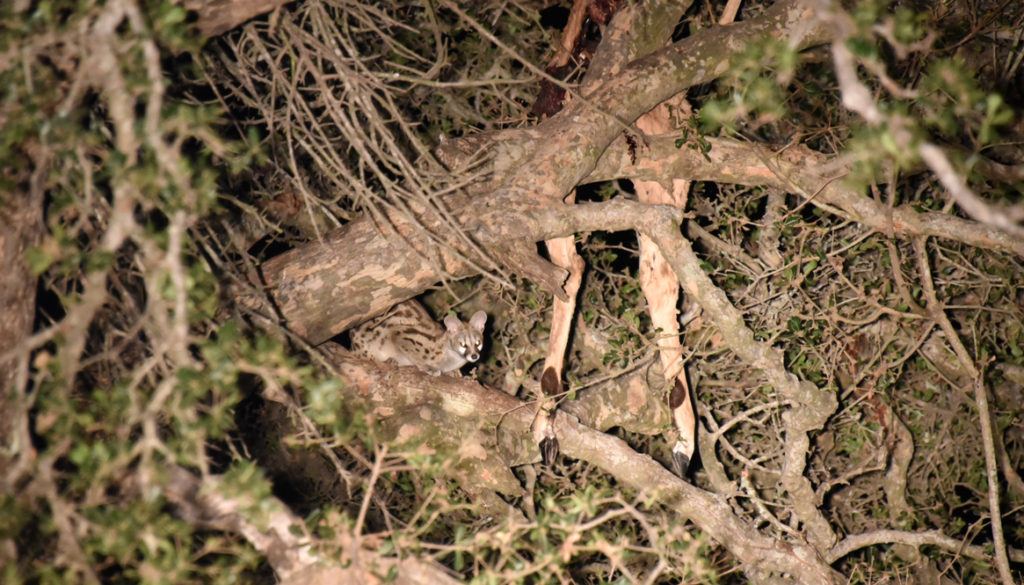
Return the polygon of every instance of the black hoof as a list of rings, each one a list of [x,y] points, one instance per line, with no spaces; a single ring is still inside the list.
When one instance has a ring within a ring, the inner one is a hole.
[[[550,466],[557,457],[559,452],[559,447],[557,439],[548,437],[541,440],[539,444],[539,448],[542,456],[543,464]]]
[[[672,458],[673,470],[677,476],[685,480],[686,478],[690,462],[690,457],[682,453],[673,453]]]

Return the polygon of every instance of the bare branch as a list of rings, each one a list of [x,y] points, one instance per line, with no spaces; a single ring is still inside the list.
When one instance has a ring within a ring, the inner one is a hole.
[[[725,546],[754,574],[774,572],[791,574],[793,583],[812,584],[836,584],[844,580],[821,560],[807,545],[795,542],[780,546],[772,539],[761,534],[746,522],[736,517],[723,498],[695,487],[675,476],[648,456],[636,452],[620,439],[594,430],[571,417],[562,415],[557,418],[556,429],[562,451],[566,456],[590,462],[616,478],[621,483],[665,505],[667,509],[688,519]],[[430,377],[409,368],[377,367],[367,363],[346,359],[339,353],[334,353],[332,359],[343,378],[360,381],[369,392],[347,392],[346,399],[384,406],[402,402],[412,404],[439,404],[445,412],[457,417],[466,417],[469,424],[495,420],[501,421],[502,436],[516,441],[516,445],[490,450],[506,454],[506,465],[515,465],[523,458],[537,458],[536,446],[531,442],[529,456],[518,450],[533,421],[533,410],[517,399],[503,392],[487,388],[468,378]],[[424,427],[449,429],[451,423],[432,417],[419,420]]]
[[[179,514],[196,527],[211,528],[241,535],[268,560],[281,582],[287,585],[369,582],[378,579],[374,575],[386,574],[395,568],[395,583],[410,585],[426,582],[444,584],[458,584],[438,565],[414,559],[399,559],[380,556],[358,546],[358,541],[348,534],[338,533],[332,543],[322,542],[307,531],[303,519],[295,515],[281,501],[271,496],[258,503],[247,495],[227,495],[232,492],[220,476],[208,476],[202,479],[176,465],[169,470],[170,478],[165,492],[169,500],[178,506]],[[315,552],[323,546],[349,551],[351,564],[345,567]]]
[[[199,16],[197,24],[199,29],[204,35],[212,37],[226,32],[255,17],[279,8],[293,0],[259,0],[254,2],[249,0],[186,0],[184,4],[187,9],[197,11]]]
[[[917,547],[926,546],[935,546],[954,553],[961,553],[973,558],[988,561],[992,560],[992,556],[986,552],[983,546],[966,544],[959,540],[950,537],[936,530],[917,532],[884,529],[848,536],[834,546],[825,556],[826,561],[831,564],[859,549],[880,544],[905,544]],[[1017,563],[1024,562],[1024,551],[1011,550],[1010,558]]]
[[[870,125],[877,126],[885,124],[899,148],[907,149],[915,147],[919,156],[936,175],[952,197],[968,215],[983,223],[1004,231],[1019,239],[1024,237],[1024,226],[1017,225],[1006,211],[995,208],[984,201],[968,187],[965,178],[955,170],[944,151],[928,141],[916,142],[908,126],[910,122],[902,117],[886,115],[879,109],[867,87],[857,78],[856,59],[845,43],[853,31],[853,24],[850,18],[829,0],[820,0],[821,18],[835,25],[839,32],[832,44],[833,61],[845,106],[861,115]]]
[[[943,305],[939,303],[934,288],[933,279],[924,238],[914,239],[914,247],[927,305],[929,316],[939,324],[958,358],[962,368],[970,374],[982,437],[987,482],[990,522],[995,552],[995,561],[1004,585],[1013,585],[1014,581],[1007,556],[1007,547],[1004,536],[999,494],[1000,486],[987,388],[985,384],[982,370],[978,368],[963,344],[958,333],[945,314]]]

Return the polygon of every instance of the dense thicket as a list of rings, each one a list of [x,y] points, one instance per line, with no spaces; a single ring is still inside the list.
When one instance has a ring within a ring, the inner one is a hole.
[[[60,1],[0,5],[0,519],[0,562],[4,583],[669,583],[1014,582],[1024,570],[1024,268],[1024,5],[1018,2],[747,2],[728,25],[731,2],[457,2],[309,0],[288,3]],[[462,379],[352,358],[344,330],[414,296],[435,313],[490,314],[484,360]],[[650,313],[652,295],[641,283],[641,247],[658,250],[682,294],[678,323],[698,420],[698,454],[686,479],[670,474],[674,431],[658,349],[666,337]],[[576,245],[584,270],[561,377],[558,460],[545,467],[530,433],[557,302],[565,301],[566,266],[541,244],[562,237]],[[650,205],[649,190],[664,187],[684,209]]]

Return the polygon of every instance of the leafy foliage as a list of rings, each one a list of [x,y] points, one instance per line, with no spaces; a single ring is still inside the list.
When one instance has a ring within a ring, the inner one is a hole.
[[[706,583],[738,581],[734,559],[704,535],[584,461],[563,461],[552,469],[513,471],[527,490],[501,501],[522,514],[497,517],[470,486],[456,483],[456,455],[385,437],[373,420],[373,406],[342,399],[346,381],[327,370],[319,353],[279,324],[237,302],[239,289],[256,289],[258,263],[366,214],[415,207],[445,211],[435,198],[475,179],[447,174],[430,156],[439,134],[449,138],[526,125],[540,70],[558,35],[541,24],[540,3],[491,2],[462,6],[471,22],[440,3],[312,1],[292,4],[204,44],[180,3],[56,1],[1,6],[0,119],[0,204],[33,197],[46,211],[41,237],[23,255],[39,286],[24,378],[2,405],[20,421],[0,500],[0,555],[5,583],[272,583],[267,559],[242,537],[189,518],[171,499],[173,469],[221,477],[224,497],[245,497],[244,515],[265,526],[280,501],[299,511],[323,558],[349,562],[341,534],[379,539],[378,555],[428,557],[472,583]],[[927,241],[928,284],[911,241],[873,230],[793,193],[705,182],[690,192],[695,245],[707,272],[762,340],[782,349],[789,372],[840,399],[841,409],[811,437],[809,473],[820,500],[813,504],[840,533],[934,527],[959,540],[984,542],[977,528],[990,514],[980,428],[965,369],[937,332],[927,288],[931,288],[976,363],[984,365],[1007,469],[1019,469],[1024,452],[1019,388],[1024,359],[1024,271],[1017,256],[965,245],[955,236]],[[912,146],[927,140],[941,144],[973,189],[999,203],[1020,204],[1020,181],[1002,179],[992,169],[1019,166],[1020,48],[1001,37],[1021,7],[981,3],[984,19],[959,3],[917,9],[869,1],[852,10],[856,33],[846,42],[887,123],[870,125],[845,111],[826,51],[797,52],[781,41],[748,45],[735,54],[728,74],[689,95],[696,112],[678,143],[713,155],[708,138],[721,134],[780,146],[799,143],[856,160],[848,181],[893,206],[947,214],[957,213]],[[781,541],[792,537],[796,506],[777,480],[785,457],[787,404],[765,378],[725,348],[721,334],[697,316],[684,335],[709,446],[697,484],[728,496],[736,513]],[[588,266],[566,380],[571,400],[604,390],[606,381],[656,369],[653,329],[637,278],[637,241],[632,234],[596,232],[578,242]],[[504,290],[483,281],[453,284],[430,300],[445,308],[471,296],[495,315],[480,379],[527,400],[544,358],[550,299],[529,282]],[[971,556],[868,546],[835,563],[852,578],[875,583],[934,558],[962,581],[992,582],[995,569]],[[635,429],[613,429],[633,447],[667,462],[665,442]],[[1021,548],[1021,494],[1007,487],[1007,541]],[[627,183],[609,182],[591,189],[593,201],[634,197]],[[678,30],[702,28],[714,2],[688,13]],[[893,474],[902,444],[918,453]]]

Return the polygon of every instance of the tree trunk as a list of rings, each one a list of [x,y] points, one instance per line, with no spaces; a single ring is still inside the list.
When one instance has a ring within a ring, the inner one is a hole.
[[[0,204],[0,268],[0,332],[0,444],[5,446],[0,452],[0,469],[10,469],[13,453],[24,453],[27,446],[12,448],[16,441],[28,440],[27,428],[19,433],[19,425],[26,423],[22,406],[16,402],[23,393],[28,373],[29,352],[25,350],[27,338],[31,335],[34,320],[36,297],[36,278],[31,271],[25,257],[26,250],[38,243],[42,233],[42,189],[39,182],[46,173],[46,164],[39,164],[27,183],[8,194]],[[4,474],[7,481],[17,474]]]

